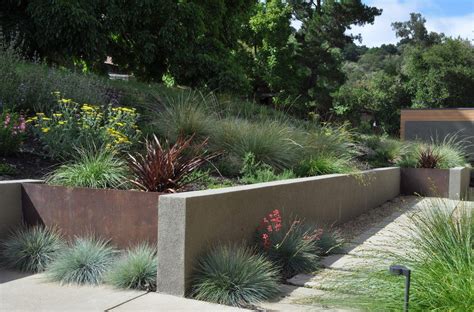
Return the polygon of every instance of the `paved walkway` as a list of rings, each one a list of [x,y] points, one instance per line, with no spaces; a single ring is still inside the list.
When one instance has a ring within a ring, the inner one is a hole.
[[[84,311],[132,311],[136,312],[141,311],[226,311],[247,311],[245,310],[199,301],[171,296],[152,292],[148,293],[141,291],[128,291],[118,290],[104,286],[93,287],[87,286],[60,286],[55,283],[46,282],[43,274],[29,275],[0,269],[0,311],[16,312],[25,311],[43,311],[47,312]]]
[[[388,268],[391,263],[386,254],[403,252],[403,247],[400,243],[400,235],[406,234],[410,215],[416,211],[424,208],[427,200],[412,196],[397,198],[342,226],[341,229],[348,242],[344,253],[332,255],[322,259],[321,264],[323,268],[315,274],[300,274],[288,280],[289,285],[285,286],[287,291],[282,297],[275,301],[262,304],[261,307],[273,311],[349,311],[316,304],[311,298],[334,296],[326,290],[328,285],[334,284],[333,281],[343,279],[344,275],[357,270],[371,268]],[[312,302],[311,305],[305,305],[304,302]]]

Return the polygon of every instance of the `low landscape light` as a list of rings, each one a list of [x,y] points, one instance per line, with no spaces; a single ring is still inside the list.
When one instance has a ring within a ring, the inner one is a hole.
[[[411,274],[411,270],[404,266],[400,265],[391,265],[389,269],[389,272],[394,275],[401,275],[405,276],[405,286],[404,307],[404,311],[408,311],[409,298],[410,282]]]

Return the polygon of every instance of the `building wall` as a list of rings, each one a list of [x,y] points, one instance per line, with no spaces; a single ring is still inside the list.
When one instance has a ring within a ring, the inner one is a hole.
[[[446,136],[455,134],[459,139],[463,139],[468,153],[468,157],[470,161],[474,161],[474,108],[461,108],[457,109],[425,109],[415,110],[407,109],[401,111],[401,123],[400,131],[401,139],[412,140],[418,139],[426,141],[433,139],[443,140]]]

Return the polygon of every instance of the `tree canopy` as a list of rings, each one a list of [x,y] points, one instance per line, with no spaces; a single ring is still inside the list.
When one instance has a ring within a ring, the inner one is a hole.
[[[412,13],[407,21],[393,22],[392,27],[400,41],[395,45],[389,44],[374,48],[357,45],[360,36],[347,34],[352,26],[370,24],[382,13],[380,9],[366,5],[360,0],[186,0],[79,0],[57,1],[35,0],[5,0],[0,3],[0,25],[3,39],[17,41],[26,57],[39,57],[48,64],[105,73],[104,61],[108,55],[124,71],[146,81],[162,81],[164,77],[171,77],[176,84],[209,90],[232,93],[261,100],[263,105],[271,105],[304,118],[351,120],[355,126],[362,126],[361,114],[368,114],[389,133],[397,133],[399,109],[405,107],[448,107],[473,105],[474,100],[472,88],[474,55],[472,44],[459,38],[448,38],[443,34],[428,31],[425,25],[426,21],[420,14]]]

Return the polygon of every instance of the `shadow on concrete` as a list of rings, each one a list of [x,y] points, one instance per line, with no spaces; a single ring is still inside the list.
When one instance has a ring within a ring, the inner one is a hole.
[[[329,255],[321,259],[322,268],[327,268],[344,257],[350,255],[351,251],[358,247],[384,229],[384,227],[395,221],[396,219],[410,211],[414,211],[418,205],[424,198],[416,196],[403,196],[398,198],[401,209],[384,213],[383,211],[379,212],[376,211],[380,206],[369,211],[350,222],[355,222],[357,228],[366,229],[356,234],[343,246],[341,253]],[[317,274],[316,275],[312,274],[300,274],[288,280],[289,284],[301,285],[312,280]],[[364,218],[365,215],[370,215],[376,213],[380,214],[375,219],[369,218]],[[336,269],[339,271],[351,271],[351,269]],[[354,255],[354,258],[361,258],[358,256]]]
[[[0,284],[6,283],[11,281],[27,277],[33,275],[32,273],[19,272],[17,271],[8,270],[4,268],[0,268]]]

